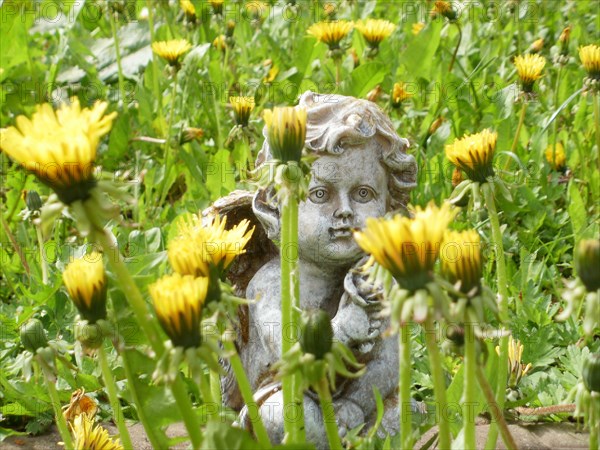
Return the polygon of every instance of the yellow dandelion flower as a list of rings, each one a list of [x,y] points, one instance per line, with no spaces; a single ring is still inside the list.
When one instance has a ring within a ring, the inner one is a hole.
[[[94,424],[94,419],[87,414],[80,414],[75,418],[71,427],[74,438],[74,446],[75,450],[124,450],[118,439],[114,440],[109,436],[108,431],[99,425]]]
[[[180,58],[192,48],[192,45],[185,39],[177,39],[173,40],[154,42],[152,46],[153,51],[160,57],[164,59],[172,66],[178,65]]]
[[[445,1],[436,1],[433,8],[430,13],[430,17],[434,18],[440,16],[445,17],[450,20],[455,20],[457,16],[456,13],[449,2]]]
[[[600,46],[594,44],[585,46],[579,48],[579,56],[582,63],[589,77],[596,80],[600,80]]]
[[[269,70],[267,74],[264,78],[263,81],[265,84],[273,82],[277,76],[279,72],[279,68],[276,66],[272,66]]]
[[[161,278],[149,286],[149,292],[153,302],[157,317],[163,329],[170,339],[175,347],[191,348],[200,346],[201,341],[200,325],[202,308],[207,296],[209,279],[205,277],[195,277],[188,275],[183,276],[176,273]]]
[[[524,92],[529,93],[532,91],[534,82],[542,77],[542,72],[546,62],[545,58],[536,54],[528,54],[526,55],[520,55],[515,57],[514,61]]]
[[[267,136],[269,145],[274,158],[284,163],[291,161],[299,162],[303,148],[305,143],[307,114],[306,109],[302,108],[288,107],[276,107],[271,110],[265,110],[263,116],[267,129]]]
[[[81,109],[78,98],[73,98],[70,105],[63,104],[56,112],[49,103],[38,105],[30,120],[24,116],[17,116],[16,125],[0,130],[0,149],[28,170],[34,173],[40,181],[54,189],[62,202],[68,204],[78,200],[85,200],[90,196],[89,192],[96,184],[93,174],[97,148],[101,137],[110,131],[116,112],[107,115],[103,115],[108,105],[106,102],[96,102],[92,109]]]
[[[223,10],[223,6],[224,0],[211,0],[210,3],[214,13],[217,15],[221,15]]]
[[[106,278],[102,255],[94,250],[93,252],[80,258],[76,259],[68,264],[63,273],[63,281],[69,295],[83,318],[92,324],[98,320],[106,318]]]
[[[544,40],[543,38],[539,38],[532,43],[531,48],[531,52],[534,53],[539,53],[543,48],[544,44]]]
[[[561,170],[565,167],[566,161],[566,157],[564,149],[562,143],[558,142],[555,147],[551,144],[547,147],[545,153],[546,159],[550,165],[552,169],[557,171]]]
[[[477,294],[480,288],[480,281],[482,274],[482,266],[480,240],[479,234],[474,230],[467,230],[462,232],[450,231],[446,231],[443,242],[440,256],[442,273],[447,280],[454,284],[460,282],[460,291],[466,294],[473,295]]]
[[[230,97],[229,99],[231,104],[233,108],[235,119],[237,124],[243,127],[247,127],[250,115],[255,106],[255,101],[254,97],[239,96],[237,97]]]
[[[225,52],[227,48],[227,39],[225,35],[222,34],[218,36],[213,40],[212,45],[218,50]]]
[[[509,377],[507,383],[510,388],[516,388],[521,378],[529,372],[532,366],[531,363],[526,365],[521,363],[522,355],[524,347],[522,343],[511,336],[509,337],[508,354],[508,367]],[[500,350],[498,345],[495,349],[499,355]]]
[[[386,20],[378,19],[367,19],[366,21],[360,20],[355,23],[354,26],[366,40],[368,45],[373,48],[377,48],[382,41],[393,33],[396,27],[396,25]]]
[[[218,215],[214,218],[212,223],[207,226],[202,226],[202,219],[194,215],[191,220],[184,221],[180,224],[177,236],[169,243],[167,253],[171,265],[176,272],[182,275],[202,276],[209,277],[211,273],[211,267],[221,272],[227,269],[233,261],[235,257],[245,252],[245,247],[252,235],[254,228],[247,230],[250,224],[246,219],[230,229],[226,230],[226,216],[222,221]]]
[[[180,0],[180,5],[185,14],[190,17],[195,17],[196,15],[196,11],[194,6],[190,0]]]
[[[353,27],[352,22],[341,20],[338,21],[328,22],[319,22],[312,25],[308,28],[307,33],[315,37],[319,41],[328,45],[330,50],[340,49],[340,41],[346,37]]]
[[[417,22],[412,24],[411,29],[412,34],[416,36],[417,35],[426,27],[425,23],[421,22]]]
[[[394,107],[400,107],[401,103],[410,98],[414,95],[406,89],[407,85],[402,82],[396,82],[393,87],[391,98],[393,108]]]
[[[414,291],[424,287],[432,278],[434,264],[438,257],[446,228],[455,216],[456,212],[450,209],[450,205],[446,203],[440,208],[430,203],[425,209],[417,208],[413,219],[404,217],[399,214],[390,219],[382,218],[368,218],[364,230],[355,232],[354,237],[359,246],[367,253],[371,255],[373,260],[389,271],[403,288]]]
[[[479,182],[485,182],[487,178],[493,176],[494,172],[492,164],[497,138],[497,133],[486,129],[482,132],[471,135],[466,135],[460,139],[456,139],[453,143],[445,146],[445,150],[446,156],[450,162],[465,172],[471,180]]]

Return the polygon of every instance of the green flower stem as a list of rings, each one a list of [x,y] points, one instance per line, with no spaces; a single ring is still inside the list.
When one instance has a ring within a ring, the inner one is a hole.
[[[451,72],[455,61],[456,59],[457,53],[461,43],[462,39],[462,30],[458,22],[454,22],[458,30],[458,41],[452,56],[451,62],[449,66],[449,70],[447,71]]]
[[[400,425],[402,448],[407,449],[413,448],[412,423],[411,386],[411,370],[412,364],[411,357],[410,330],[408,325],[404,325],[400,327],[399,336],[399,353],[400,357],[399,374],[399,390],[400,400],[399,404],[400,412]]]
[[[282,355],[287,353],[298,339],[296,333],[299,328],[299,309],[298,254],[298,185],[295,180],[286,180],[287,185],[280,188],[289,190],[282,205],[281,224],[281,248],[280,253],[281,275],[282,326]],[[285,376],[282,381],[284,404],[284,411],[291,412],[284,415],[284,427],[290,438],[290,443],[300,443],[305,441],[303,401],[303,395],[298,386],[302,384],[298,374]]]
[[[129,304],[133,310],[139,325],[147,336],[151,346],[159,359],[165,349],[156,327],[156,321],[152,321],[145,303],[140,291],[128,270],[118,249],[115,237],[106,229],[96,230],[99,242],[109,257],[109,262],[127,299]],[[197,416],[193,410],[191,402],[182,379],[178,377],[173,383],[171,388],[194,448],[198,448],[201,442],[201,427]],[[138,409],[142,409],[141,403],[136,402]],[[90,211],[85,210],[89,215]]]
[[[44,361],[41,361],[41,356],[36,355],[36,357],[38,364],[42,369],[46,383],[47,389],[55,414],[56,424],[64,444],[65,449],[69,450],[74,448],[70,432],[66,421],[63,415],[61,406],[62,406],[54,383],[55,383],[56,378]]]
[[[265,427],[262,421],[258,406],[253,397],[251,386],[247,377],[233,341],[227,340],[223,340],[224,349],[231,355],[229,357],[230,363],[243,399],[248,408],[248,415],[252,424],[254,432],[259,443],[265,448],[270,448],[271,444]]]
[[[164,121],[162,113],[162,97],[160,91],[159,81],[158,76],[159,74],[157,62],[157,56],[152,51],[152,75],[154,99],[158,102],[158,112],[161,118],[161,128]],[[148,23],[151,40],[151,42],[155,42],[154,35],[154,26],[153,7],[152,0],[146,0],[146,5],[148,12]]]
[[[165,158],[164,162],[165,168],[163,179],[159,191],[159,205],[163,204],[168,193],[167,185],[172,164],[170,156],[171,144],[171,131],[173,120],[178,78],[178,70],[176,70],[173,79],[170,108],[169,116],[166,133],[165,134]]]
[[[600,107],[599,103],[600,101],[600,96],[596,91],[592,97],[593,105],[594,116],[595,130],[596,140],[597,160],[598,168],[600,171]]]
[[[431,314],[428,315],[424,325],[425,329],[425,334],[426,346],[429,358],[434,386],[434,393],[436,402],[439,409],[439,448],[443,450],[451,448],[451,437],[448,419],[447,415],[448,411],[446,393],[446,388],[443,370],[441,357],[436,337],[437,331]]]
[[[342,450],[343,448],[340,438],[333,405],[332,398],[327,378],[323,377],[313,388],[317,391],[323,416],[323,420],[329,444],[329,448],[332,450]]]
[[[210,386],[212,399],[215,402],[220,405],[222,404],[221,381],[219,373],[211,370],[209,373]]]
[[[336,68],[336,86],[339,87],[341,83],[341,65],[342,63],[341,58],[335,58],[334,61]]]
[[[117,394],[116,386],[107,358],[103,343],[99,348],[97,352],[106,389],[113,412],[113,417],[119,431],[120,439],[124,449],[130,450],[134,449],[125,421]]]
[[[489,183],[484,183],[482,188],[489,215],[492,235],[492,240],[496,254],[497,287],[498,293],[498,311],[501,324],[508,323],[508,284],[502,236],[493,191]],[[504,336],[500,338],[499,367],[500,367],[496,389],[496,393],[497,405],[501,415],[503,414],[505,401],[507,377],[508,357],[508,336]],[[493,422],[490,426],[487,443],[485,449],[491,449],[495,448],[498,432],[498,422]]]
[[[474,324],[465,320],[464,352],[464,374],[463,399],[463,417],[464,445],[466,449],[476,449],[475,426],[475,419],[472,408],[475,404],[477,395],[476,394],[477,381],[476,378],[476,368],[477,364],[476,357],[476,339],[474,331]]]
[[[143,407],[135,380],[135,376],[130,363],[127,351],[119,351],[123,364],[123,366],[128,383],[128,387],[135,405],[137,414],[143,426],[152,448],[157,449],[162,447],[163,445],[162,441],[156,433],[159,431],[156,427],[150,425],[145,411]]]
[[[552,151],[552,162],[556,161],[556,147],[557,143],[558,123],[558,115],[554,120],[553,127],[552,146],[553,144]],[[559,66],[557,74],[556,82],[554,92],[554,107],[558,109],[559,95],[560,81],[562,70],[562,66]]]
[[[117,66],[118,70],[118,78],[119,90],[124,112],[127,113],[128,107],[126,100],[126,96],[125,85],[122,67],[120,49],[115,20],[115,14],[109,11],[109,19],[111,27],[115,49]]]
[[[152,321],[147,306],[137,285],[128,270],[120,253],[116,239],[112,233],[105,229],[101,229],[96,233],[98,240],[104,251],[108,256],[109,263],[127,300],[133,311],[139,324],[142,329],[155,353],[160,357],[164,351],[164,344],[160,338],[157,327],[156,321]]]
[[[518,145],[519,138],[523,124],[525,119],[528,102],[523,99],[522,102],[522,106],[518,124],[510,151],[514,154],[516,150]],[[508,168],[508,164],[511,158],[507,158],[507,162],[504,168],[506,171]]]
[[[201,368],[200,373],[198,373],[196,377],[198,380],[198,384],[203,401],[204,404],[208,404],[213,405],[215,404],[210,387],[210,381],[208,373],[207,375]],[[213,414],[209,414],[209,418],[213,418]]]
[[[39,254],[42,274],[42,281],[44,285],[48,285],[48,266],[46,258],[43,239],[41,230],[41,226],[35,225],[36,233],[39,248],[40,256]]]
[[[183,419],[184,423],[192,444],[193,449],[199,449],[202,441],[202,431],[198,416],[194,410],[184,383],[181,377],[179,375],[171,385],[171,389],[176,402]]]
[[[504,443],[508,450],[516,450],[517,446],[509,430],[503,414],[496,405],[496,401],[491,387],[480,365],[476,365],[476,375],[480,386],[489,405],[493,420],[493,422],[498,424]]]

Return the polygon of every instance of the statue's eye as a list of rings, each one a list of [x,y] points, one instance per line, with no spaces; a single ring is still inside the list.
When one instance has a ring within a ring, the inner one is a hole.
[[[354,191],[353,196],[354,201],[358,202],[363,203],[369,202],[375,198],[375,193],[371,188],[364,186],[360,186],[362,187],[359,187]]]
[[[326,202],[329,198],[329,194],[326,188],[317,188],[310,191],[309,194],[309,198],[313,203],[317,203],[317,204]]]

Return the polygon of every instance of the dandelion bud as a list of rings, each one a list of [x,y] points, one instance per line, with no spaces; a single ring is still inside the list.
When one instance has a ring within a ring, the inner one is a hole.
[[[559,40],[559,41],[561,45],[561,52],[560,50],[561,55],[567,55],[568,53],[568,49],[570,38],[571,28],[572,27],[568,26],[564,28],[560,35]]]
[[[461,232],[446,231],[440,255],[441,263],[441,270],[444,277],[453,284],[460,283],[460,291],[471,296],[475,295],[479,292],[482,273],[481,251],[479,234],[474,230],[469,230]]]
[[[301,335],[299,340],[302,350],[306,353],[313,354],[317,360],[323,359],[326,354],[331,351],[333,340],[333,331],[329,315],[325,311],[318,309],[307,313],[301,329]]]
[[[299,162],[305,142],[307,113],[304,108],[284,107],[277,107],[272,110],[265,110],[263,115],[266,125],[268,142],[272,153],[275,159],[285,163],[292,161]]]
[[[106,278],[102,255],[95,251],[69,263],[63,273],[63,280],[70,297],[84,319],[93,325],[98,320],[106,318],[106,299],[107,293]]]
[[[229,99],[232,106],[235,118],[236,124],[247,128],[250,116],[250,115],[255,106],[255,99],[252,97],[230,97]]]
[[[45,330],[40,320],[36,319],[30,319],[21,327],[20,332],[21,341],[25,349],[35,354],[38,349],[46,347],[48,343]]]
[[[582,377],[585,385],[587,389],[591,392],[595,392],[600,393],[600,353],[592,353],[584,360],[582,370]]]
[[[545,152],[545,156],[552,169],[558,171],[562,170],[565,166],[566,162],[566,157],[564,149],[563,144],[559,142],[555,145],[557,146],[549,145]]]
[[[223,7],[224,0],[211,0],[210,3],[215,14],[216,15],[222,15]]]
[[[397,108],[406,100],[410,99],[414,95],[406,90],[406,84],[402,82],[396,82],[393,87],[392,91],[391,100],[392,107]]]
[[[534,82],[542,77],[542,72],[546,62],[545,58],[536,54],[528,54],[523,56],[520,55],[515,58],[514,63],[516,67],[518,75],[520,79],[523,91],[526,93],[532,93]]]
[[[25,196],[25,200],[27,207],[30,211],[39,211],[42,207],[43,206],[42,201],[38,193],[35,191],[31,190],[26,192]]]
[[[589,293],[590,292],[594,292],[600,289],[600,240],[596,239],[590,239],[588,240],[583,240],[579,243],[575,259],[575,265],[579,276]]]
[[[430,13],[431,18],[435,18],[441,15],[451,21],[456,20],[457,14],[450,3],[446,1],[435,1],[434,7]]]
[[[534,53],[540,53],[543,48],[544,43],[544,39],[543,38],[539,38],[532,43],[531,48],[531,52]]]

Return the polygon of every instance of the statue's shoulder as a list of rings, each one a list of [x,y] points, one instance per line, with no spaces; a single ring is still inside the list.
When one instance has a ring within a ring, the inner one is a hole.
[[[267,303],[271,304],[273,303],[279,305],[280,301],[281,280],[280,275],[280,265],[279,258],[275,257],[266,263],[254,274],[247,287],[246,298],[255,300],[263,304]]]

